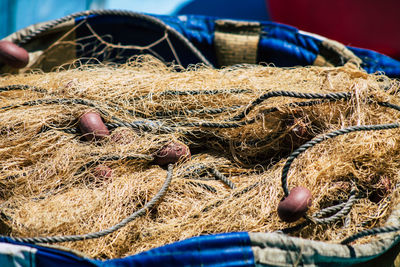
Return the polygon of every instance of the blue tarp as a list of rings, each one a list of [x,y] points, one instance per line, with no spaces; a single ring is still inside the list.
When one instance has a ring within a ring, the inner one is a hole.
[[[119,259],[114,259],[105,261],[95,260],[80,257],[68,252],[51,248],[28,244],[19,243],[6,238],[0,239],[0,242],[12,244],[15,246],[23,246],[34,249],[30,250],[30,254],[25,254],[24,261],[19,258],[19,262],[23,262],[24,266],[55,266],[60,267],[73,265],[78,267],[97,266],[199,266],[234,266],[241,267],[254,266],[254,257],[251,248],[249,235],[243,232],[241,233],[231,233],[196,237],[157,248],[135,255]],[[21,254],[14,251],[14,257],[18,258]],[[27,251],[23,248],[17,252],[22,250]]]
[[[322,40],[316,36],[305,33],[293,27],[268,21],[260,21],[261,31],[257,54],[257,63],[273,64],[278,67],[287,67],[312,65],[315,59],[320,53]],[[102,15],[93,15],[89,17],[76,17],[76,24],[87,18],[90,24],[99,35],[106,34],[111,35],[114,43],[145,45],[162,37],[163,31],[146,21],[128,16]],[[172,16],[154,15],[167,25],[175,29],[190,41],[214,66],[218,67],[214,44],[215,21],[219,18],[195,15]],[[366,49],[347,47],[362,60],[362,67],[369,73],[382,72],[390,77],[400,78],[400,62],[382,54]],[[172,40],[176,51],[184,66],[199,63],[198,58],[192,54],[177,40]],[[161,42],[155,49],[166,61],[174,60],[169,45]],[[77,28],[77,39],[91,34],[86,27]],[[88,52],[92,48],[88,46],[84,52]],[[123,54],[127,58],[133,54]],[[78,53],[78,57],[83,54]]]

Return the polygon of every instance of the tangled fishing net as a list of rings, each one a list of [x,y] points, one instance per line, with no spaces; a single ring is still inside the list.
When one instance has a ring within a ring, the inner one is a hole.
[[[82,235],[110,228],[144,207],[165,184],[169,167],[155,164],[156,153],[169,144],[183,143],[190,149],[192,157],[178,160],[170,169],[172,180],[165,192],[150,208],[118,230],[96,239],[61,243],[95,258],[113,258],[129,255],[194,236],[235,231],[264,232],[278,231],[308,239],[338,242],[359,231],[384,224],[393,207],[399,202],[397,185],[400,181],[400,133],[398,128],[355,131],[321,141],[294,158],[287,175],[287,188],[302,186],[310,189],[313,200],[306,217],[292,223],[283,222],[278,216],[277,207],[284,195],[282,188],[282,169],[292,152],[315,137],[352,126],[396,123],[400,117],[398,92],[399,84],[383,75],[370,75],[358,69],[347,66],[336,68],[309,67],[289,68],[243,65],[218,70],[202,66],[193,66],[186,69],[166,65],[151,57],[141,56],[123,65],[94,65],[74,63],[50,73],[33,72],[26,74],[3,76],[0,80],[0,161],[1,234],[16,237],[36,237]],[[89,110],[98,113],[111,133],[100,139],[87,140],[79,127],[79,118]],[[315,218],[329,218],[329,212],[318,215],[319,211],[334,206],[342,206],[353,199],[349,209],[329,222],[319,223]]]

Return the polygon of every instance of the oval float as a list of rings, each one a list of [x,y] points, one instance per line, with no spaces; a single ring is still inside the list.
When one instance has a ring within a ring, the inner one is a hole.
[[[285,221],[290,223],[296,221],[305,215],[308,209],[312,203],[312,197],[311,193],[307,188],[299,186],[294,188],[290,191],[288,196],[281,201],[278,206],[278,214],[281,220]]]
[[[85,113],[80,117],[79,122],[79,127],[85,138],[89,141],[97,141],[102,139],[110,134],[109,130],[103,122],[99,114],[95,112],[91,111]]]
[[[179,161],[179,160],[183,160],[190,159],[191,155],[190,151],[188,146],[187,146],[181,142],[171,142],[159,150],[154,154],[154,163],[163,166],[171,163],[175,163]]]
[[[9,41],[0,41],[0,62],[2,62],[14,68],[22,68],[26,66],[29,62],[29,53],[24,49]]]

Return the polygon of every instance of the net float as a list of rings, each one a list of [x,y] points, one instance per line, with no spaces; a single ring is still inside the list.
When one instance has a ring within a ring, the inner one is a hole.
[[[299,186],[292,189],[289,194],[286,198],[282,199],[278,206],[278,214],[281,220],[289,223],[296,221],[305,215],[308,209],[312,203],[312,197],[311,193],[307,188]]]
[[[24,68],[29,62],[29,54],[25,49],[18,46],[12,42],[3,40],[5,41],[0,41],[0,62],[2,62],[14,68]]]
[[[381,177],[378,182],[378,183],[375,184],[374,189],[370,195],[369,196],[369,200],[375,203],[377,203],[379,202],[386,197],[387,197],[387,195],[391,193],[392,189],[392,185],[390,179],[386,177]]]
[[[290,129],[288,133],[285,137],[284,142],[287,144],[291,144],[292,148],[296,148],[300,146],[310,140],[314,137],[310,132],[309,126],[300,119],[298,118],[293,118],[295,119],[290,119],[287,123],[287,127]]]
[[[92,111],[90,111],[85,113],[80,117],[79,122],[79,127],[81,131],[84,135],[85,139],[89,141],[98,141],[110,135],[110,133],[108,129],[102,120],[101,116],[96,112]]]
[[[188,146],[178,141],[173,141],[175,142],[170,142],[170,143],[163,147],[154,154],[154,163],[158,165],[163,166],[172,163],[172,164],[178,162],[179,160],[183,160],[190,159],[191,155],[191,153]]]
[[[95,177],[101,180],[108,179],[112,177],[112,174],[113,172],[111,168],[105,165],[99,165],[94,168],[93,172],[92,172]]]

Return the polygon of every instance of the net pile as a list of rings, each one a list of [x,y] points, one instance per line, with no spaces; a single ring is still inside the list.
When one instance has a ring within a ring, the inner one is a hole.
[[[378,104],[386,101],[397,106],[399,83],[382,75],[369,75],[357,69],[346,66],[341,68],[278,68],[267,66],[238,66],[217,70],[202,66],[193,66],[188,69],[168,66],[153,58],[142,56],[122,65],[70,65],[51,73],[35,73],[5,76],[0,79],[0,186],[2,234],[19,237],[75,235],[99,231],[110,227],[141,208],[159,191],[167,175],[167,168],[153,163],[155,153],[162,147],[172,142],[182,142],[190,148],[192,157],[174,164],[172,181],[164,196],[155,207],[120,230],[98,239],[61,243],[95,258],[112,258],[125,256],[198,235],[236,231],[265,232],[283,230],[307,220],[289,224],[281,221],[277,214],[277,206],[284,195],[281,183],[282,168],[288,156],[301,145],[319,135],[350,126],[398,122],[400,112]],[[329,139],[307,150],[294,160],[288,175],[288,187],[304,186],[312,192],[313,202],[307,214],[312,214],[325,208],[346,202],[354,191],[357,198],[349,213],[329,224],[308,223],[288,234],[311,239],[338,242],[359,231],[383,224],[397,201],[400,164],[399,129],[378,131],[356,132]],[[79,116],[90,110],[98,112],[110,130],[111,135],[100,141],[86,141],[78,127]],[[265,94],[279,91],[321,94],[348,92],[351,97],[340,99],[302,99],[298,97],[276,96],[266,99]],[[99,165],[112,173],[99,175]]]

